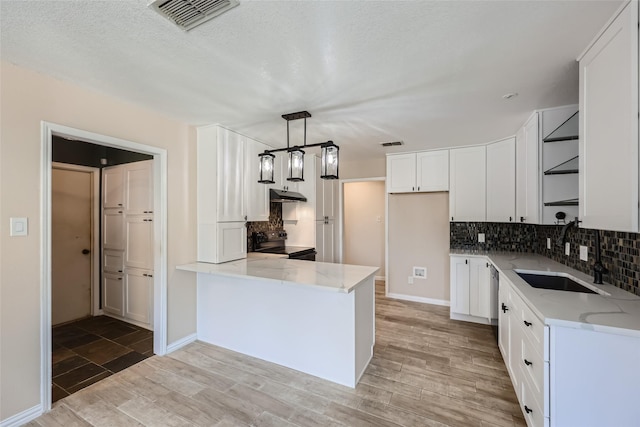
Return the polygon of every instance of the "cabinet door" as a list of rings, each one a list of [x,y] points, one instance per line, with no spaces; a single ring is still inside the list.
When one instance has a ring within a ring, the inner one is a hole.
[[[122,274],[124,270],[124,252],[115,250],[103,250],[103,260],[102,264],[104,272],[108,272],[116,274]]]
[[[103,273],[102,287],[103,295],[103,311],[117,315],[122,316],[124,312],[124,290],[123,275],[117,274]]]
[[[486,151],[485,146],[477,146],[450,150],[450,192],[449,196],[451,221],[486,221]]]
[[[103,240],[103,249],[121,250],[125,250],[124,237],[124,214],[122,208],[118,209],[105,209],[103,215],[103,224],[102,222],[103,232],[102,236]]]
[[[468,258],[460,257],[450,257],[450,296],[451,304],[450,309],[452,313],[455,313],[468,315],[470,312],[469,290],[470,278],[470,267]]]
[[[538,113],[534,113],[524,126],[518,133],[516,137],[516,220],[520,222],[536,224],[539,223],[540,201],[539,184],[540,180],[539,151],[539,122]]]
[[[638,12],[638,2],[630,2],[580,60],[580,108],[579,183],[581,227],[634,232],[638,231]]]
[[[238,134],[224,129],[220,129],[218,135],[218,157],[217,164],[218,168],[217,175],[218,184],[217,217],[218,222],[225,222],[242,221],[246,219],[244,199],[244,138]]]
[[[449,191],[449,150],[439,150],[441,151],[422,152],[416,154],[416,191],[424,192]]]
[[[334,262],[334,234],[335,230],[334,223],[331,219],[327,221],[316,221],[316,253],[317,251],[316,260],[318,262],[327,262],[331,263]]]
[[[124,167],[121,165],[117,166],[107,167],[102,169],[102,186],[103,208],[122,208],[124,205]]]
[[[144,269],[153,269],[153,219],[147,216],[127,216],[125,222],[125,240],[126,244],[125,257],[125,266]]]
[[[246,223],[244,222],[232,222],[228,223],[217,223],[217,260],[214,262],[218,263],[246,258],[247,250]]]
[[[259,175],[259,165],[258,154],[269,148],[266,145],[246,138],[245,143],[245,171],[244,190],[246,202],[247,218],[248,221],[269,221],[269,185],[258,183]]]
[[[147,324],[151,323],[153,278],[151,272],[143,270],[127,269],[125,276],[125,309],[123,317]]]
[[[491,301],[490,272],[489,263],[485,259],[479,258],[470,258],[469,261],[469,315],[490,319],[492,315],[491,310]]]
[[[502,277],[499,279],[498,300],[498,346],[502,354],[505,363],[510,373],[511,371],[509,356],[510,354],[510,346],[509,333],[511,313],[514,311],[509,307],[508,292],[508,285]]]
[[[288,152],[279,152],[275,153],[274,166],[274,184],[272,184],[272,188],[287,191],[298,191],[298,184],[299,183],[287,180],[288,174]],[[309,173],[308,166],[308,156],[305,160],[304,174],[304,178],[307,179]]]
[[[515,156],[515,138],[510,138],[505,140],[490,144],[486,146],[487,180],[487,221],[494,222],[512,222],[515,218],[516,177]]]
[[[316,205],[315,208],[316,212],[315,217],[316,220],[335,219],[335,197],[337,181],[335,180],[329,180],[321,179],[319,175],[321,160],[314,156],[315,162],[314,175],[313,179],[315,180],[315,201]]]
[[[391,155],[387,156],[387,193],[399,193],[416,191],[416,153],[411,153],[409,154],[405,154]]]
[[[124,165],[125,203],[125,214],[147,214],[153,212],[153,187],[152,170],[153,160],[137,162]]]

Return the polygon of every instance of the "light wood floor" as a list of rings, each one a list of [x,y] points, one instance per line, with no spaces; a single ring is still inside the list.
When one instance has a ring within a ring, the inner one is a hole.
[[[384,297],[384,283],[376,283],[376,343],[373,360],[356,388],[351,389],[276,365],[200,342],[193,343],[165,357],[155,356],[55,403],[52,410],[28,425],[39,426],[218,426],[525,426],[524,420],[490,327],[449,320],[448,308],[388,299]]]

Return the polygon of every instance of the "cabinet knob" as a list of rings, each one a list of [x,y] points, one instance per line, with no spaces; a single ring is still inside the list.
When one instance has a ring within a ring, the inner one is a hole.
[[[520,222],[524,222],[525,218],[521,216],[520,218]]]
[[[510,223],[512,221],[512,217],[510,215],[509,220]]]
[[[454,217],[451,217],[451,221],[454,221]]]
[[[504,313],[505,313],[509,310],[507,306],[503,303],[501,303],[501,309],[503,312]]]
[[[122,273],[124,271],[122,270],[118,270],[118,273]]]
[[[420,186],[419,187],[418,185],[417,190],[420,191]]]
[[[533,324],[532,323],[525,320],[524,321],[525,326],[529,327]]]
[[[123,213],[123,211],[118,211],[119,214]]]
[[[465,264],[468,264],[468,260],[466,258],[465,260]]]
[[[122,280],[121,276],[120,278],[119,276],[118,280]]]
[[[531,413],[534,411],[531,409],[527,407],[529,406],[525,405],[524,408],[526,413],[529,414],[527,413]]]
[[[525,365],[530,366],[532,365],[532,362],[531,362],[526,359],[524,359],[524,361]]]
[[[412,191],[415,191],[415,187],[412,187]]]
[[[123,204],[121,203],[116,204],[119,206],[123,206]]]

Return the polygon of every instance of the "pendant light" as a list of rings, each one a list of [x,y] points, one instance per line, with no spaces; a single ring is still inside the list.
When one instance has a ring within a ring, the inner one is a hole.
[[[320,178],[325,179],[338,179],[339,147],[331,141],[306,145],[306,119],[312,115],[306,111],[301,111],[295,113],[285,114],[281,116],[287,121],[287,147],[282,149],[266,150],[259,155],[259,183],[270,184],[275,183],[274,178],[274,167],[275,165],[273,153],[286,151],[288,156],[287,171],[287,180],[295,182],[304,181],[304,148],[315,147],[321,147],[321,173]],[[304,134],[303,145],[290,147],[290,142],[289,121],[300,119],[304,119]]]

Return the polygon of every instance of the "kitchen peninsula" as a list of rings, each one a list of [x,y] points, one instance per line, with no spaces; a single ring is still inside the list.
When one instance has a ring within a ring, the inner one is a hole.
[[[350,387],[355,387],[372,357],[375,338],[374,277],[378,267],[371,267],[303,261],[275,257],[271,255],[254,257],[220,264],[200,263],[181,265],[177,269],[197,273],[197,338],[202,341],[278,364]]]

